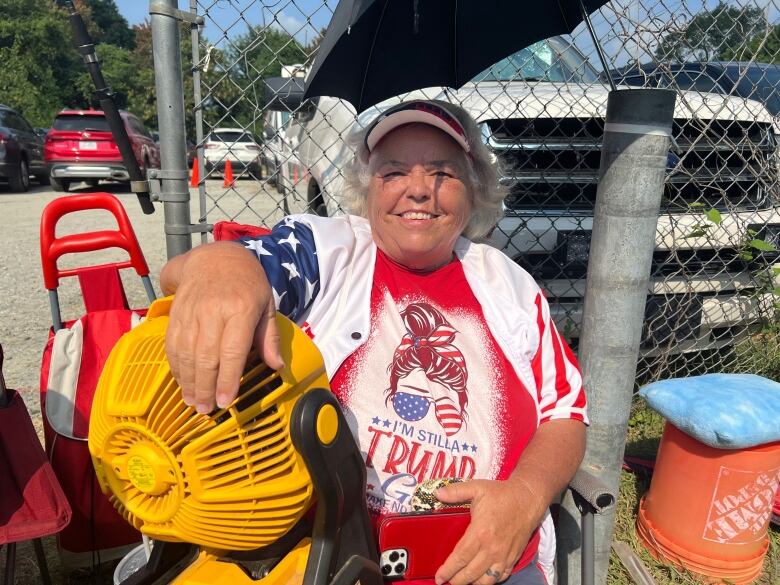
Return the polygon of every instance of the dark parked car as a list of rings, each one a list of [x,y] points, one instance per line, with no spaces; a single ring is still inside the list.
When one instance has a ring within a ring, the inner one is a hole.
[[[42,182],[46,182],[46,171],[43,158],[43,140],[21,114],[9,107],[0,105],[0,180],[7,180],[11,190],[17,192],[25,192],[29,187],[30,175],[34,175]]]
[[[746,62],[705,62],[659,63],[652,62],[612,71],[612,78],[619,83],[636,86],[669,88],[726,94],[761,101],[773,116],[780,114],[780,66],[775,64]]]
[[[103,112],[96,110],[63,110],[57,115],[45,141],[44,153],[50,184],[55,191],[67,191],[72,182],[83,181],[95,185],[102,179],[129,181],[129,175]],[[143,172],[148,168],[158,168],[160,164],[159,146],[154,141],[150,133],[137,117],[127,112],[120,111],[136,159]]]

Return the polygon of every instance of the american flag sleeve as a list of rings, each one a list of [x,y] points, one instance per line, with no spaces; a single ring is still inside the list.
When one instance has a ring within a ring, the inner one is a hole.
[[[238,241],[256,254],[264,269],[272,289],[277,310],[292,320],[297,321],[305,314],[320,290],[318,262],[314,238],[310,226],[287,217],[276,225],[268,235],[252,238],[243,238]]]
[[[551,317],[548,303],[541,291],[536,296],[534,304],[536,316],[536,324],[539,334],[539,345],[532,361],[532,370],[534,375],[541,416],[540,422],[556,419],[575,419],[588,423],[585,392],[583,388],[580,368],[576,358],[566,342],[562,338],[557,330]]]

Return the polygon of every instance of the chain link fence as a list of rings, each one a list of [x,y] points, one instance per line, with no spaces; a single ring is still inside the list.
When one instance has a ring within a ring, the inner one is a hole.
[[[423,92],[427,97],[450,100],[466,107],[481,124],[484,139],[495,152],[507,192],[505,216],[489,239],[533,275],[547,293],[560,331],[576,350],[579,336],[609,77],[621,85],[675,88],[678,98],[643,333],[638,382],[715,371],[745,371],[780,377],[777,327],[780,218],[778,167],[780,60],[780,6],[771,1],[705,2],[698,0],[614,0],[591,17],[611,70],[604,71],[584,24],[571,35],[542,41],[494,65],[458,91],[437,87]],[[301,103],[292,92],[311,63],[337,1],[333,0],[255,1],[191,1],[190,10],[205,17],[205,26],[192,28],[193,101],[187,95],[190,148],[201,179],[193,191],[201,223],[229,220],[270,227],[285,214],[305,211],[331,215],[340,212],[341,168],[352,155],[343,141],[356,124],[368,122],[377,110],[357,116],[349,104],[327,97]],[[288,91],[274,94],[272,88],[286,87]]]

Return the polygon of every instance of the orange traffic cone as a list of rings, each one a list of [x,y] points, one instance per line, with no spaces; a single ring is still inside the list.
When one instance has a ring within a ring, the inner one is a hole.
[[[228,159],[225,163],[223,187],[232,187],[235,181],[230,160]]]
[[[197,187],[199,183],[199,167],[197,157],[193,163],[191,180],[190,183],[190,187]]]

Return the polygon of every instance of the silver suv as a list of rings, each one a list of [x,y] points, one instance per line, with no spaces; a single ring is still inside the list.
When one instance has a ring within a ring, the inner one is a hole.
[[[239,174],[246,172],[255,179],[261,179],[261,148],[257,140],[242,128],[214,128],[208,136],[204,145],[204,159],[205,169],[207,173],[215,172],[224,173],[228,161],[230,161],[231,170]]]

